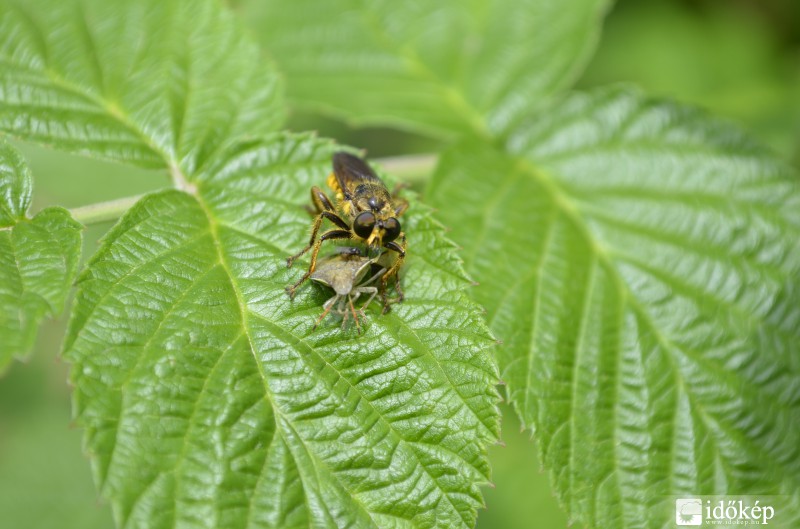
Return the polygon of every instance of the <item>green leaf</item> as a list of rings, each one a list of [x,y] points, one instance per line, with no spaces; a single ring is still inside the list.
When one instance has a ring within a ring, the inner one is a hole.
[[[0,142],[0,200],[0,228],[13,227],[19,220],[23,220],[31,204],[32,192],[32,179],[27,165],[19,152],[5,142]]]
[[[288,1],[251,2],[245,14],[268,49],[287,74],[289,95],[298,106],[324,110],[359,124],[387,124],[441,136],[461,135],[467,130],[483,135],[500,127],[522,109],[570,85],[582,69],[596,42],[607,0],[498,0],[490,2],[469,2],[450,0],[443,2],[404,2],[370,1],[320,2],[314,0]]]
[[[496,372],[488,349],[495,343],[465,291],[469,284],[440,226],[416,200],[404,221],[411,245],[404,283],[407,299],[384,317],[372,306],[363,336],[327,320],[314,332],[313,325],[329,292],[309,284],[291,302],[283,288],[302,274],[302,263],[288,270],[284,259],[305,243],[311,218],[302,208],[311,185],[324,181],[335,145],[305,136],[276,136],[230,146],[201,172],[189,178],[191,192],[167,191],[146,197],[110,232],[82,278],[64,354],[74,365],[75,403],[103,494],[110,498],[119,527],[472,527],[482,499],[477,484],[488,482],[487,444],[497,439]]]
[[[278,77],[230,14],[213,1],[106,0],[64,1],[48,0],[0,1],[0,129],[18,137],[70,151],[150,167],[163,167],[167,160],[188,170],[202,165],[229,138],[273,131],[284,119]]]
[[[670,495],[725,494],[788,494],[784,519],[789,527],[800,521],[800,231],[800,181],[797,174],[735,129],[689,108],[648,99],[624,88],[571,96],[546,112],[518,119],[497,148],[468,140],[445,153],[428,195],[465,249],[466,268],[482,283],[475,296],[488,310],[492,329],[505,341],[498,358],[510,399],[526,425],[535,431],[542,459],[550,471],[558,496],[573,518],[594,527],[663,527],[670,519]]]
[[[276,76],[231,18],[213,2],[43,2],[4,5],[0,17],[4,69],[0,99],[0,126],[11,133],[68,150],[149,167],[168,167],[178,189],[145,196],[110,232],[82,275],[65,346],[65,357],[73,363],[74,403],[102,494],[110,500],[119,527],[471,527],[482,500],[478,486],[490,479],[486,448],[498,436],[496,369],[489,351],[495,342],[464,290],[469,284],[442,229],[416,200],[404,223],[412,245],[405,276],[407,300],[384,317],[373,306],[365,334],[342,330],[331,320],[312,330],[328,292],[309,284],[292,303],[283,288],[302,274],[302,263],[288,270],[284,258],[303,246],[311,220],[302,208],[311,185],[323,183],[335,145],[305,136],[264,136],[282,119]]]
[[[598,86],[624,79],[656,95],[662,94],[706,108],[713,113],[729,117],[741,123],[787,159],[798,145],[796,124],[800,122],[799,69],[793,55],[781,46],[780,32],[747,9],[720,3],[709,4],[701,13],[687,4],[678,2],[639,2],[627,5],[608,19],[601,44],[580,81],[583,86]],[[776,19],[791,17],[800,21],[800,12],[777,15]]]
[[[7,143],[0,143],[0,373],[4,371],[14,357],[22,358],[32,349],[39,325],[45,316],[55,316],[60,313],[77,271],[81,242],[81,225],[72,219],[65,209],[54,207],[45,209],[29,220],[25,215],[30,205],[32,183],[29,169],[19,153]]]

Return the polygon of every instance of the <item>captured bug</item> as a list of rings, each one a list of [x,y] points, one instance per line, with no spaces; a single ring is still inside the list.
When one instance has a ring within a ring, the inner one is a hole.
[[[326,301],[323,306],[324,311],[315,323],[314,328],[331,312],[342,317],[342,329],[346,325],[349,315],[352,315],[359,333],[361,329],[358,317],[358,313],[364,318],[364,311],[378,293],[378,288],[370,284],[383,275],[386,269],[377,264],[375,259],[363,256],[358,248],[344,247],[337,249],[337,253],[320,260],[316,269],[310,276],[311,280],[335,290],[335,295]],[[362,294],[370,295],[360,309],[356,310],[354,304]]]
[[[311,190],[311,197],[316,216],[313,222],[310,242],[303,250],[287,259],[287,265],[292,267],[293,261],[312,249],[310,266],[300,280],[285,289],[293,298],[297,288],[313,274],[317,265],[317,256],[321,245],[325,240],[344,239],[356,239],[366,243],[369,253],[385,248],[396,252],[397,258],[381,278],[381,291],[385,310],[388,306],[386,286],[389,279],[397,274],[404,260],[406,252],[406,240],[398,219],[408,208],[408,202],[389,193],[385,184],[363,160],[347,152],[338,152],[333,155],[333,172],[328,176],[327,184],[336,194],[336,208],[320,187],[314,186]],[[324,219],[330,220],[336,226],[317,237]],[[395,287],[398,294],[398,301],[402,301],[403,293],[396,278]]]

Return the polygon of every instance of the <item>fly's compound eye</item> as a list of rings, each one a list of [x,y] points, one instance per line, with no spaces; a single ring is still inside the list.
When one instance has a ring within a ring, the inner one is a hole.
[[[376,218],[374,214],[368,211],[364,211],[357,215],[353,223],[353,229],[358,236],[364,239],[370,238],[376,222]]]
[[[392,241],[398,237],[401,231],[401,227],[399,222],[395,217],[391,217],[384,221],[383,227],[385,231],[383,238],[383,242],[387,242]]]

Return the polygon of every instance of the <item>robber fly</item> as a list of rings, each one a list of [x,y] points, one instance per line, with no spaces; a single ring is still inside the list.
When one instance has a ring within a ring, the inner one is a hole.
[[[338,248],[336,254],[327,257],[319,261],[317,268],[310,276],[311,280],[334,290],[335,295],[326,301],[323,307],[323,312],[316,322],[314,328],[331,312],[338,315],[342,318],[342,329],[346,326],[349,316],[352,316],[358,331],[360,334],[359,314],[364,318],[364,311],[378,293],[378,288],[371,284],[385,273],[386,269],[378,264],[376,260],[362,255],[358,248],[350,247]],[[355,308],[355,303],[362,294],[370,296],[359,310]]]
[[[320,188],[314,185],[311,190],[311,197],[315,215],[310,240],[307,246],[286,260],[289,267],[296,259],[312,249],[311,262],[307,271],[297,282],[286,289],[293,298],[297,288],[314,273],[321,244],[327,240],[355,239],[367,245],[369,255],[380,251],[382,247],[397,253],[397,257],[381,278],[381,291],[385,312],[389,306],[386,290],[387,282],[394,276],[398,300],[402,302],[403,294],[397,275],[406,255],[406,238],[397,219],[407,210],[408,202],[390,193],[384,183],[361,158],[345,152],[338,152],[333,155],[333,172],[328,176],[327,184],[335,192],[336,206]],[[324,219],[331,221],[336,226],[317,237]]]

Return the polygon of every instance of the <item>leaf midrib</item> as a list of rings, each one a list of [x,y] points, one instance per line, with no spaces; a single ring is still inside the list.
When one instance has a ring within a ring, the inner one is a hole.
[[[115,120],[138,137],[148,149],[163,160],[165,168],[170,167],[177,171],[174,158],[167,152],[151,141],[141,128],[134,122],[114,103],[89,92],[84,91],[52,70],[40,70],[24,66],[29,71],[35,74],[44,74],[57,86],[87,100],[95,105],[107,115]],[[222,253],[216,220],[208,207],[198,195],[189,193],[197,202],[206,215],[217,251],[219,262],[228,277],[236,296],[250,351],[255,356],[256,349],[251,338],[247,321],[247,315],[250,311],[243,299],[230,269]],[[450,496],[433,476],[425,465],[417,458],[418,464],[447,501],[454,514],[460,519],[464,519],[461,513],[452,502]],[[270,396],[263,367],[255,358],[265,387],[265,396],[274,412],[289,421],[278,409]],[[399,442],[408,443],[380,413],[373,409],[374,413],[386,424]],[[359,499],[348,492],[349,496],[358,504],[372,521],[372,516]],[[461,397],[462,404],[475,413]],[[182,179],[191,180],[181,173]],[[19,64],[8,61],[10,63],[20,67]],[[332,470],[330,475],[337,476]],[[416,454],[412,449],[409,453]],[[205,160],[211,160],[211,155]],[[347,489],[342,485],[343,491]],[[340,378],[344,379],[339,372]]]
[[[702,421],[705,427],[712,431],[719,422],[713,419],[691,393],[676,362],[675,354],[684,354],[692,357],[695,362],[702,363],[702,358],[697,357],[693,349],[684,350],[669,339],[658,327],[644,306],[642,306],[629,286],[620,275],[613,260],[595,240],[586,221],[580,213],[579,205],[567,194],[563,191],[555,179],[523,158],[517,158],[517,167],[540,185],[549,194],[553,204],[571,221],[584,240],[593,257],[606,271],[620,296],[620,309],[624,311],[624,305],[627,304],[647,327],[664,350],[664,356],[671,367],[677,388],[687,397],[690,407]],[[753,443],[751,439],[739,435],[738,439],[746,444],[763,459],[766,454],[761,447]],[[791,477],[786,475],[784,467],[780,466],[776,471],[781,472],[784,480]],[[715,442],[715,451],[718,457],[722,455]],[[618,361],[621,354],[617,348]],[[674,437],[670,442],[674,444]]]
[[[455,116],[464,120],[474,134],[490,142],[490,136],[485,117],[465,98],[464,93],[442,79],[429,68],[411,46],[403,46],[393,40],[380,22],[378,14],[374,10],[371,3],[361,1],[359,10],[361,18],[378,43],[387,51],[401,57],[409,68],[408,72],[422,81],[426,81],[438,86],[448,107],[453,111]]]
[[[630,298],[636,299],[631,290],[618,273],[615,265],[616,257],[654,276],[678,286],[680,290],[688,292],[691,285],[686,285],[668,274],[651,266],[630,253],[616,248],[600,246],[596,244],[582,212],[587,210],[591,212],[591,216],[630,232],[673,246],[690,247],[696,254],[707,259],[719,259],[719,256],[708,250],[709,246],[702,246],[695,243],[689,244],[666,234],[616,218],[601,208],[596,207],[587,200],[573,198],[549,175],[524,161],[521,165],[534,180],[545,185],[555,198],[553,202],[556,206],[567,205],[558,209],[568,214],[594,254],[600,253]],[[786,330],[728,300],[716,297],[703,289],[697,295],[702,298],[707,299],[726,306],[730,311],[749,323],[752,328],[767,327],[784,336],[790,338]],[[758,270],[774,280],[780,280],[782,276],[780,268],[761,263]],[[763,214],[776,221],[781,228],[787,228],[791,226],[780,216],[765,207]],[[746,257],[742,255],[734,255],[726,260],[740,266],[746,264]],[[703,198],[713,198],[715,204],[721,204],[722,197],[703,192]],[[675,197],[698,198],[688,192],[674,193]],[[605,188],[610,194],[616,188]],[[655,328],[655,324],[649,316],[651,327]],[[753,204],[747,203],[740,206],[751,206]]]
[[[200,195],[191,195],[195,199],[207,218],[216,249],[218,260],[226,274],[237,299],[243,329],[248,341],[249,348],[259,371],[263,383],[265,396],[274,412],[290,424],[291,420],[281,412],[272,398],[267,375],[256,353],[257,349],[252,341],[248,320],[250,314],[263,320],[273,326],[276,324],[261,314],[251,311],[243,298],[233,273],[228,264],[222,249],[222,243],[218,230],[217,222],[209,207]],[[302,343],[322,361],[356,392],[380,421],[385,424],[398,442],[405,444],[409,443],[394,427],[386,418],[373,407],[372,402],[368,399],[337,369],[317,353],[315,349],[301,338],[287,330],[283,329],[288,334],[292,336],[298,343]],[[460,511],[453,503],[448,492],[441,485],[419,458],[414,451],[410,449],[409,453],[415,457],[420,469],[425,473],[447,501],[453,513],[466,523]],[[336,478],[352,500],[357,503],[373,522],[372,514],[356,495],[352,494],[344,485],[333,470],[329,468],[330,474]],[[313,455],[313,460],[325,465],[324,461],[319,460],[306,444],[304,439],[297,434],[306,451]],[[469,407],[462,397],[462,404]]]
[[[171,153],[160,146],[114,101],[107,99],[91,90],[87,90],[60,75],[57,70],[50,68],[37,68],[29,64],[15,62],[8,57],[4,57],[5,62],[28,72],[34,76],[41,76],[49,80],[52,85],[88,102],[102,114],[112,119],[134,135],[141,143],[146,148],[163,162],[164,168],[171,168],[177,171],[183,180],[190,181],[178,168],[178,162]],[[221,266],[229,280],[238,305],[244,333],[250,350],[258,367],[265,389],[265,398],[274,412],[290,423],[287,417],[281,413],[271,396],[263,367],[256,357],[256,349],[249,329],[248,318],[251,312],[243,298],[240,290],[223,252],[217,223],[208,206],[196,191],[184,189],[195,199],[207,218],[210,232],[217,254],[218,265]],[[441,87],[446,96],[445,100],[459,115],[468,114],[470,123],[474,128],[478,122],[483,128],[483,120],[466,101],[461,93],[445,84],[428,69],[415,54],[402,53],[416,68],[416,74],[427,77]],[[454,504],[450,495],[417,456],[414,450],[408,452],[417,458],[417,465],[425,473],[447,501],[453,514],[459,519],[464,520],[461,512]],[[400,443],[408,443],[385,417],[372,407],[373,413],[386,425]],[[38,39],[42,46],[43,58],[45,65],[49,64],[46,41],[42,36],[37,25],[30,19],[30,26],[36,30]],[[372,515],[355,495],[351,494],[343,484],[342,489],[357,503],[368,517],[372,520]],[[304,440],[298,434],[298,438],[317,463],[326,464],[316,458],[306,445]],[[474,414],[474,410],[466,403],[460,393],[456,392],[459,396],[462,404]],[[90,34],[85,33],[88,45],[95,46]],[[97,65],[98,82],[102,85],[102,72]],[[202,232],[194,241],[202,237],[207,236],[209,232]],[[109,461],[109,471],[114,452],[112,448]],[[336,371],[340,379],[350,382]],[[331,469],[330,475],[337,476]],[[371,402],[363,398],[371,407]],[[205,160],[212,159],[211,154]],[[151,483],[142,494],[151,487]],[[202,169],[202,164],[195,173]],[[477,423],[484,426],[481,420]],[[264,317],[256,313],[252,315]],[[449,378],[445,373],[445,377],[449,382]]]
[[[141,140],[143,145],[164,161],[166,167],[173,157],[152,141],[138,125],[113,101],[104,98],[80,87],[60,75],[54,70],[50,68],[44,69],[38,69],[26,64],[15,62],[5,55],[1,60],[16,67],[27,71],[35,75],[43,75],[55,86],[83,99],[97,107],[105,115],[115,120],[122,126]]]
[[[273,412],[291,425],[289,418],[285,416],[277,406],[271,394],[266,373],[262,364],[257,357],[257,349],[253,343],[250,328],[248,322],[248,317],[251,312],[243,298],[241,291],[226,259],[222,249],[222,243],[217,222],[209,207],[199,194],[191,194],[206,217],[217,256],[218,263],[224,270],[236,298],[242,325],[242,332],[247,340],[248,347],[261,379],[264,390],[264,397]],[[353,500],[372,521],[372,515],[355,495],[349,494]],[[297,437],[307,452],[312,454],[302,437],[298,433]],[[280,430],[279,420],[274,420],[276,434],[283,436]],[[330,474],[339,480],[331,468]],[[340,480],[339,482],[343,489],[347,490]],[[315,457],[311,456],[312,461],[317,461]],[[289,448],[289,443],[283,438]],[[376,523],[375,528],[379,529]],[[308,495],[304,495],[305,500]],[[298,463],[298,472],[300,467]]]
[[[183,438],[180,452],[174,465],[171,471],[177,476],[185,461],[189,447],[189,440],[191,431],[196,424],[195,421],[201,400],[208,387],[214,373],[221,364],[223,359],[229,352],[233,350],[245,333],[244,328],[239,335],[232,339],[230,345],[225,349],[220,352],[219,356],[209,370],[208,374],[203,381],[202,387],[198,390],[197,395],[193,402],[192,410],[187,420],[187,428]],[[176,491],[173,497],[172,526],[175,527],[177,520],[177,505],[179,496],[178,491],[179,485],[182,481],[176,479]],[[214,526],[218,525],[216,521],[218,512],[215,510]],[[270,440],[270,445],[272,444],[272,440]]]
[[[127,376],[121,381],[119,391],[121,396],[120,405],[119,416],[117,420],[117,426],[114,430],[114,435],[109,453],[108,461],[108,465],[100,481],[101,488],[105,487],[112,467],[114,458],[119,442],[119,425],[122,421],[122,416],[125,408],[124,403],[125,390],[130,382],[134,374],[141,364],[147,350],[150,346],[167,319],[184,299],[190,294],[193,288],[187,288],[182,294],[174,299],[171,304],[150,336],[141,347],[142,351],[129,371]],[[193,286],[214,270],[215,266],[212,266],[193,279]],[[138,498],[132,503],[132,507],[129,515],[133,512],[135,505],[144,494],[146,489],[143,489]],[[207,236],[209,232],[203,232],[201,237],[197,237],[198,240],[203,237]],[[101,306],[102,297],[97,303],[95,307]],[[112,288],[109,288],[108,293],[112,292]],[[84,326],[79,332],[83,331],[86,327]],[[130,273],[123,277],[130,277]]]

